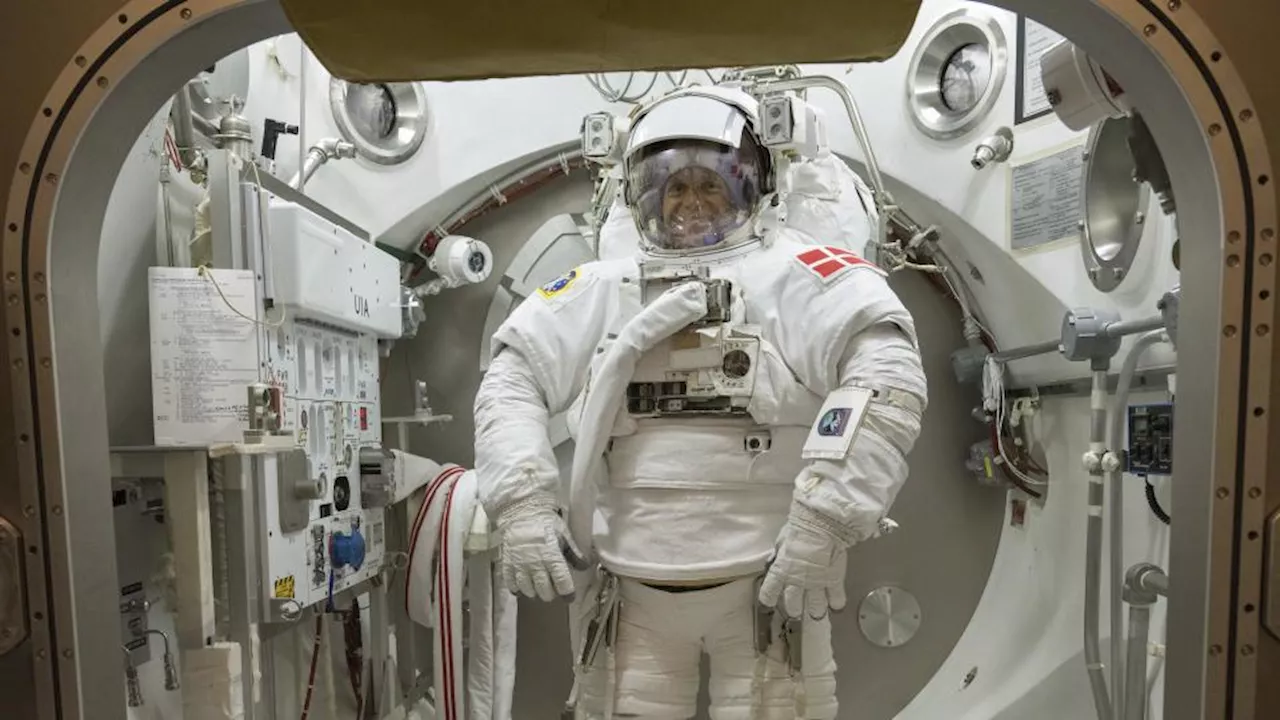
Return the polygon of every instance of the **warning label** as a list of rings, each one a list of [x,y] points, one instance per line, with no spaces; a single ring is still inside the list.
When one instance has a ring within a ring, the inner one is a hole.
[[[273,597],[279,599],[293,599],[295,596],[295,580],[293,575],[277,578],[274,583],[274,588]]]

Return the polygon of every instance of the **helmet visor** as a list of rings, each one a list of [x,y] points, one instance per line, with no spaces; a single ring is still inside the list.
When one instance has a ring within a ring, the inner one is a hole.
[[[718,245],[753,218],[761,196],[761,177],[760,156],[754,143],[746,140],[737,148],[705,140],[678,140],[651,145],[643,149],[628,164],[628,195],[641,235],[649,246],[666,250],[690,250]]]

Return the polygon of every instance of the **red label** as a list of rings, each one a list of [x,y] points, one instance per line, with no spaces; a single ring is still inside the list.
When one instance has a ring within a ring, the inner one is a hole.
[[[877,266],[859,257],[853,252],[843,248],[823,246],[805,250],[797,255],[796,259],[808,269],[824,281],[829,281],[848,268],[859,267],[865,267],[883,273]]]
[[[364,431],[368,429],[368,411],[367,407],[359,407],[359,420],[360,430]]]

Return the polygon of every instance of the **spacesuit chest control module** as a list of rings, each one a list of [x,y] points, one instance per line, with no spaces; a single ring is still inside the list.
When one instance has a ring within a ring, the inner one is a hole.
[[[846,248],[830,247],[769,217],[778,197],[778,152],[759,141],[756,98],[736,88],[682,88],[635,112],[619,151],[625,199],[641,241],[637,256],[589,263],[544,286],[514,312],[494,336],[494,356],[476,399],[476,457],[480,496],[500,535],[502,574],[509,590],[546,599],[573,594],[578,673],[569,711],[576,717],[691,717],[695,712],[700,654],[711,656],[713,714],[717,717],[836,718],[837,707],[827,611],[844,607],[845,550],[875,535],[907,475],[906,456],[918,435],[928,393],[912,318],[887,283],[885,273]],[[549,417],[566,411],[577,446],[566,494],[546,430]]]

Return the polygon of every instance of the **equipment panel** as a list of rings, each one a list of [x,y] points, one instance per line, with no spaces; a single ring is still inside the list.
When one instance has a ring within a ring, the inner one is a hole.
[[[1174,404],[1158,404],[1129,406],[1128,411],[1128,431],[1127,472],[1137,475],[1171,475],[1173,471],[1173,420]]]

